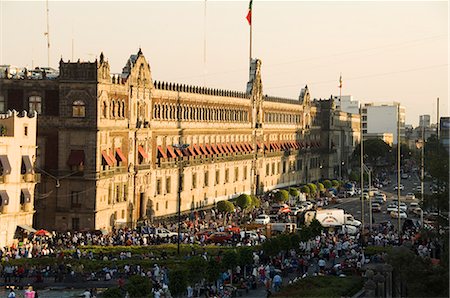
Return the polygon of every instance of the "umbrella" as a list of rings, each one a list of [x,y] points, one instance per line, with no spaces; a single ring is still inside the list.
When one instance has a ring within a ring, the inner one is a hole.
[[[41,229],[36,232],[35,233],[36,236],[50,236],[51,234],[47,231],[43,229]]]

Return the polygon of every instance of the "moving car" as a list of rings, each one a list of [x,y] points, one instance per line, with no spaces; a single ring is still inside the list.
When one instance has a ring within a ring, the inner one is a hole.
[[[397,205],[393,204],[391,204],[387,206],[387,212],[397,211],[398,209]]]
[[[409,193],[406,195],[406,199],[409,200],[414,200],[415,199],[415,195],[413,193]]]
[[[419,208],[420,207],[418,203],[413,202],[411,203],[410,204],[408,210],[409,211],[411,211],[415,209],[415,208]]]
[[[261,242],[265,241],[266,240],[266,236],[259,234],[255,231],[242,231],[240,232],[241,238],[245,238],[246,237],[252,240],[256,241],[261,240]]]
[[[260,214],[262,215],[257,215],[259,216],[255,219],[255,223],[258,224],[268,224],[270,222],[270,218],[269,216],[265,214]]]
[[[207,242],[212,243],[224,243],[230,240],[231,240],[232,236],[231,234],[224,232],[216,232],[212,234],[211,234],[208,239]]]
[[[398,213],[399,215],[398,211],[392,211],[390,214],[391,218],[398,218]],[[402,219],[406,219],[407,217],[407,216],[406,212],[402,211],[400,211],[400,218]]]
[[[410,176],[406,173],[404,173],[401,175],[401,179],[408,179],[409,177]]]
[[[400,202],[400,210],[406,212],[407,210],[407,206],[404,202]],[[399,204],[397,203],[399,202],[395,201],[392,203],[396,206]]]
[[[399,188],[401,189],[399,190],[404,190],[404,187],[401,183]],[[398,186],[396,185],[394,188],[394,190],[398,190]]]

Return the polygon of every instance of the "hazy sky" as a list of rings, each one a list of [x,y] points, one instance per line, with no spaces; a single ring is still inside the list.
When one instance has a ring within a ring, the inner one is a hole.
[[[430,114],[434,123],[436,118],[436,97],[441,98],[441,115],[449,115],[448,92],[448,41],[448,1],[405,2],[354,1],[350,2],[298,1],[283,2],[253,0],[253,56],[262,59],[263,90],[265,94],[284,97],[297,98],[302,87],[307,83],[314,98],[325,98],[339,94],[338,82],[340,71],[343,77],[343,95],[349,94],[362,101],[399,101],[407,108],[406,122],[417,126],[419,114]],[[249,26],[245,17],[248,10],[248,1],[214,1],[208,0],[205,19],[204,1],[149,1],[129,2],[107,1],[49,1],[50,23],[51,66],[57,67],[61,55],[65,61],[72,58],[72,38],[74,42],[74,59],[92,60],[103,51],[110,63],[112,72],[120,72],[130,54],[137,53],[139,46],[150,63],[153,79],[243,91],[248,80],[249,38]],[[45,1],[22,2],[0,0],[0,64],[11,64],[17,66],[47,66]],[[205,27],[206,31],[206,64],[204,53]]]

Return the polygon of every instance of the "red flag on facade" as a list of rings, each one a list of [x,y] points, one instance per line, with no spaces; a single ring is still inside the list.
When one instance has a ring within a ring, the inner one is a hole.
[[[250,26],[251,26],[252,16],[252,0],[250,0],[249,6],[249,10],[247,15],[246,18],[247,19]]]

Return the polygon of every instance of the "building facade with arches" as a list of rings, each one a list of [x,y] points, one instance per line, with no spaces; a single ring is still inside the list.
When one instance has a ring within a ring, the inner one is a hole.
[[[302,88],[297,99],[280,98],[264,95],[261,74],[261,60],[252,60],[246,92],[208,88],[153,80],[149,63],[140,51],[130,56],[120,74],[112,74],[107,60],[102,53],[96,62],[59,62],[60,76],[55,80],[0,79],[0,96],[6,108],[25,107],[38,113],[38,147],[36,167],[43,174],[36,198],[36,226],[59,230],[108,229],[121,225],[134,226],[137,222],[176,214],[179,190],[181,193],[181,211],[186,212],[212,205],[221,200],[230,199],[242,193],[261,194],[272,189],[314,181],[322,177],[322,160],[331,153],[321,138],[320,107],[311,100],[308,87]],[[178,144],[186,144],[185,148],[178,148]]]

